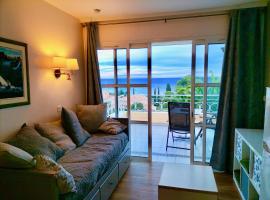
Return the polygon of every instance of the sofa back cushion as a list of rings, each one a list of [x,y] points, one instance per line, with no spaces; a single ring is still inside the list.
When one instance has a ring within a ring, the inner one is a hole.
[[[0,167],[3,168],[16,168],[18,169],[31,168],[35,166],[35,161],[34,161],[32,156],[28,153],[23,150],[16,147],[8,144],[6,143],[1,143],[0,141]]]
[[[35,124],[35,128],[42,136],[47,138],[53,142],[59,147],[66,152],[72,150],[76,148],[76,145],[71,139],[65,132],[64,128],[62,127],[61,122],[59,119],[58,121],[47,123],[39,123]]]
[[[63,107],[62,110],[61,114],[62,124],[66,132],[77,146],[81,146],[90,136],[90,134],[82,128],[82,127],[75,113],[71,110],[67,109]]]
[[[54,160],[56,160],[64,154],[64,151],[55,144],[48,139],[44,137],[43,137],[32,127],[24,125],[19,131],[16,136],[7,142],[8,143],[14,146],[24,150],[33,156],[40,154],[46,155],[50,157]]]
[[[90,133],[92,133],[97,132],[99,127],[102,123],[106,121],[107,117],[107,104],[100,104],[98,105],[78,105],[77,108],[77,114],[80,122],[85,130],[86,130]]]
[[[61,194],[63,194],[71,192],[75,192],[77,191],[75,183],[73,176],[62,167],[63,166],[59,164],[52,160],[51,158],[44,155],[38,155],[34,157],[34,158],[36,162],[36,168],[40,170],[48,170],[56,172],[56,175],[55,175],[57,183],[58,188]]]

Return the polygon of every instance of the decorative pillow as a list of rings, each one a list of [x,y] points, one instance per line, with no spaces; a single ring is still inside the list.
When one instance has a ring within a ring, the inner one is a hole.
[[[0,167],[7,168],[22,168],[20,169],[27,168],[31,168],[35,166],[35,161],[34,161],[32,156],[28,153],[23,150],[8,144],[0,142]]]
[[[76,187],[74,179],[72,175],[64,169],[61,165],[57,163],[49,157],[44,155],[38,155],[33,158],[36,160],[36,168],[42,170],[49,170],[57,172],[55,176],[56,178],[58,187],[61,194],[63,194],[71,192],[77,192]]]
[[[82,127],[75,113],[72,111],[63,107],[62,110],[61,116],[62,122],[62,124],[66,132],[71,138],[77,146],[81,146],[90,136],[90,134],[85,131]]]
[[[39,123],[35,124],[35,128],[42,136],[47,138],[51,140],[53,142],[59,147],[66,152],[72,150],[76,148],[76,146],[70,138],[65,132],[64,128],[62,127],[61,122],[60,120],[57,121],[49,123]]]
[[[109,119],[102,124],[99,128],[99,130],[100,130],[106,133],[111,134],[115,134],[113,135],[120,133],[127,128],[127,126],[114,119],[109,118]]]
[[[43,154],[48,156],[55,160],[64,155],[64,151],[55,144],[48,139],[44,137],[43,137],[32,127],[24,125],[19,131],[17,135],[7,142],[8,143],[21,149],[22,149],[27,152],[33,156],[40,154]]]
[[[107,117],[107,104],[100,104],[98,105],[78,105],[77,108],[77,114],[80,122],[85,130],[86,130],[90,133],[96,132],[101,124],[106,121]]]

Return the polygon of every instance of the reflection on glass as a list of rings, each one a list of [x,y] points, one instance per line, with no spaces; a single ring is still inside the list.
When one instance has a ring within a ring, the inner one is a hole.
[[[140,121],[148,121],[148,103],[147,92],[147,88],[137,88],[133,87],[131,88],[130,89],[130,106],[131,116],[131,120]]]
[[[209,44],[208,47],[208,82],[211,83],[220,83],[221,79],[222,67],[224,54],[225,44]]]
[[[206,162],[208,162],[209,163],[211,158],[212,152],[213,143],[215,131],[214,127],[213,129],[211,128],[207,128],[206,131]]]
[[[130,83],[135,84],[146,84],[147,82],[148,74],[147,76],[148,68],[148,59],[147,61],[148,55],[147,48],[141,48],[139,49],[130,49]]]
[[[194,104],[194,120],[195,124],[199,124],[203,123],[203,109],[204,93],[204,88],[202,87],[195,87],[195,91]]]
[[[201,127],[195,127],[195,131],[194,134],[195,132],[194,141],[194,161],[197,161],[202,162],[203,160],[203,128]]]
[[[116,51],[117,57],[117,70],[118,84],[126,84],[127,82],[127,73],[126,56],[126,49],[117,49],[117,53]]]
[[[116,111],[115,108],[115,89],[113,88],[102,88],[102,92],[103,98],[104,103],[107,103],[107,115],[110,117],[116,117],[115,112]]]
[[[203,83],[204,81],[204,63],[205,49],[205,45],[196,45],[196,58],[195,63],[196,61],[195,72],[195,83]]]
[[[98,59],[100,71],[101,84],[113,84],[115,83],[114,78],[114,61],[113,50],[99,50],[97,51],[98,57]]]
[[[206,121],[207,125],[215,125],[216,123],[218,109],[219,99],[220,87],[207,87],[207,112]]]
[[[127,88],[118,88],[118,116],[121,117],[128,117],[127,114]]]

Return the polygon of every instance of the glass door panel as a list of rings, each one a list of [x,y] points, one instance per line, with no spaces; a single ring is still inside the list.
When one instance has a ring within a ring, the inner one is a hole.
[[[102,92],[103,98],[104,103],[107,103],[107,115],[110,117],[116,117],[115,100],[115,88],[102,88]]]
[[[194,91],[193,90],[194,98],[193,96],[194,104],[194,124],[195,128],[194,143],[194,157],[193,161],[198,161],[201,163],[209,163],[211,158],[214,137],[217,120],[221,77],[224,52],[225,44],[223,43],[218,44],[216,43],[210,44],[205,41],[204,43],[200,44],[194,44],[194,56],[193,61],[194,71],[193,75]]]
[[[215,128],[207,128],[206,131],[206,162],[209,163],[211,158],[212,152],[213,142],[214,140]]]
[[[219,97],[220,87],[207,87],[207,105],[206,124],[209,125],[216,125],[217,112],[218,112]]]
[[[115,84],[114,65],[114,50],[99,50],[97,51],[99,64],[101,82],[102,86],[104,84]]]
[[[191,98],[191,73],[192,51],[192,41],[176,41],[174,42],[167,42],[153,43],[152,46],[152,92],[152,133],[152,160],[162,162],[176,162],[190,164],[190,158],[190,147],[190,134],[187,134],[187,139],[174,139],[172,133],[168,133],[168,102],[190,102]],[[179,134],[174,133],[174,136],[179,137]],[[167,136],[168,138],[168,148],[166,148],[167,144]],[[181,148],[188,148],[186,149],[179,149]]]
[[[194,123],[198,125],[202,125],[203,123],[203,119],[204,115],[203,111],[204,103],[204,88],[202,87],[195,87],[194,105]]]
[[[221,44],[209,44],[208,47],[208,83],[217,83],[219,84],[221,80],[222,67],[224,54],[225,46],[225,44],[223,43]]]
[[[138,121],[147,122],[148,120],[148,88],[138,87],[131,87],[130,90],[130,120],[134,121]]]
[[[130,62],[129,70],[130,74],[129,75],[130,79],[129,81],[130,85],[129,90],[130,100],[129,104],[131,127],[131,155],[134,156],[149,157],[150,160],[152,155],[148,153],[151,152],[151,139],[149,139],[151,135],[149,127],[149,121],[150,115],[148,107],[149,107],[149,103],[151,86],[149,85],[150,67],[148,61],[148,56],[149,52],[148,45],[136,45],[136,47],[129,50]]]
[[[130,90],[130,109],[131,131],[131,152],[133,156],[135,156],[148,157],[148,125],[149,127],[148,120],[148,88],[138,87],[131,87]]]
[[[127,88],[120,88],[116,89],[118,90],[118,117],[123,118],[121,117],[125,118],[128,117],[128,113],[127,98]]]
[[[126,60],[127,56],[127,52],[126,49],[118,49],[116,50],[117,66],[117,78],[118,84],[127,84],[127,64]]]
[[[137,48],[135,49],[130,49],[130,84],[147,84],[148,82],[148,49],[146,48]]]
[[[205,45],[199,44],[201,45],[196,45],[196,56],[195,60],[196,58],[195,64],[196,62],[195,71],[195,83],[204,83],[204,65],[205,49]]]

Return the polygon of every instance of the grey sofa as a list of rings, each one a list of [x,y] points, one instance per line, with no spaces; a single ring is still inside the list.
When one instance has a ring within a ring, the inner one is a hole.
[[[97,200],[107,200],[128,168],[130,161],[130,148],[129,121],[125,118],[117,118],[121,123],[126,124],[128,128],[118,135],[111,135],[100,133],[93,134],[83,145],[67,153],[57,161],[59,163],[69,172],[73,175],[76,185],[78,191],[75,193],[71,193],[60,195],[57,186],[54,172],[50,171],[31,169],[0,169],[0,199],[19,199],[19,200],[23,199],[32,200],[30,199],[49,200],[61,199],[66,200],[82,199]]]

